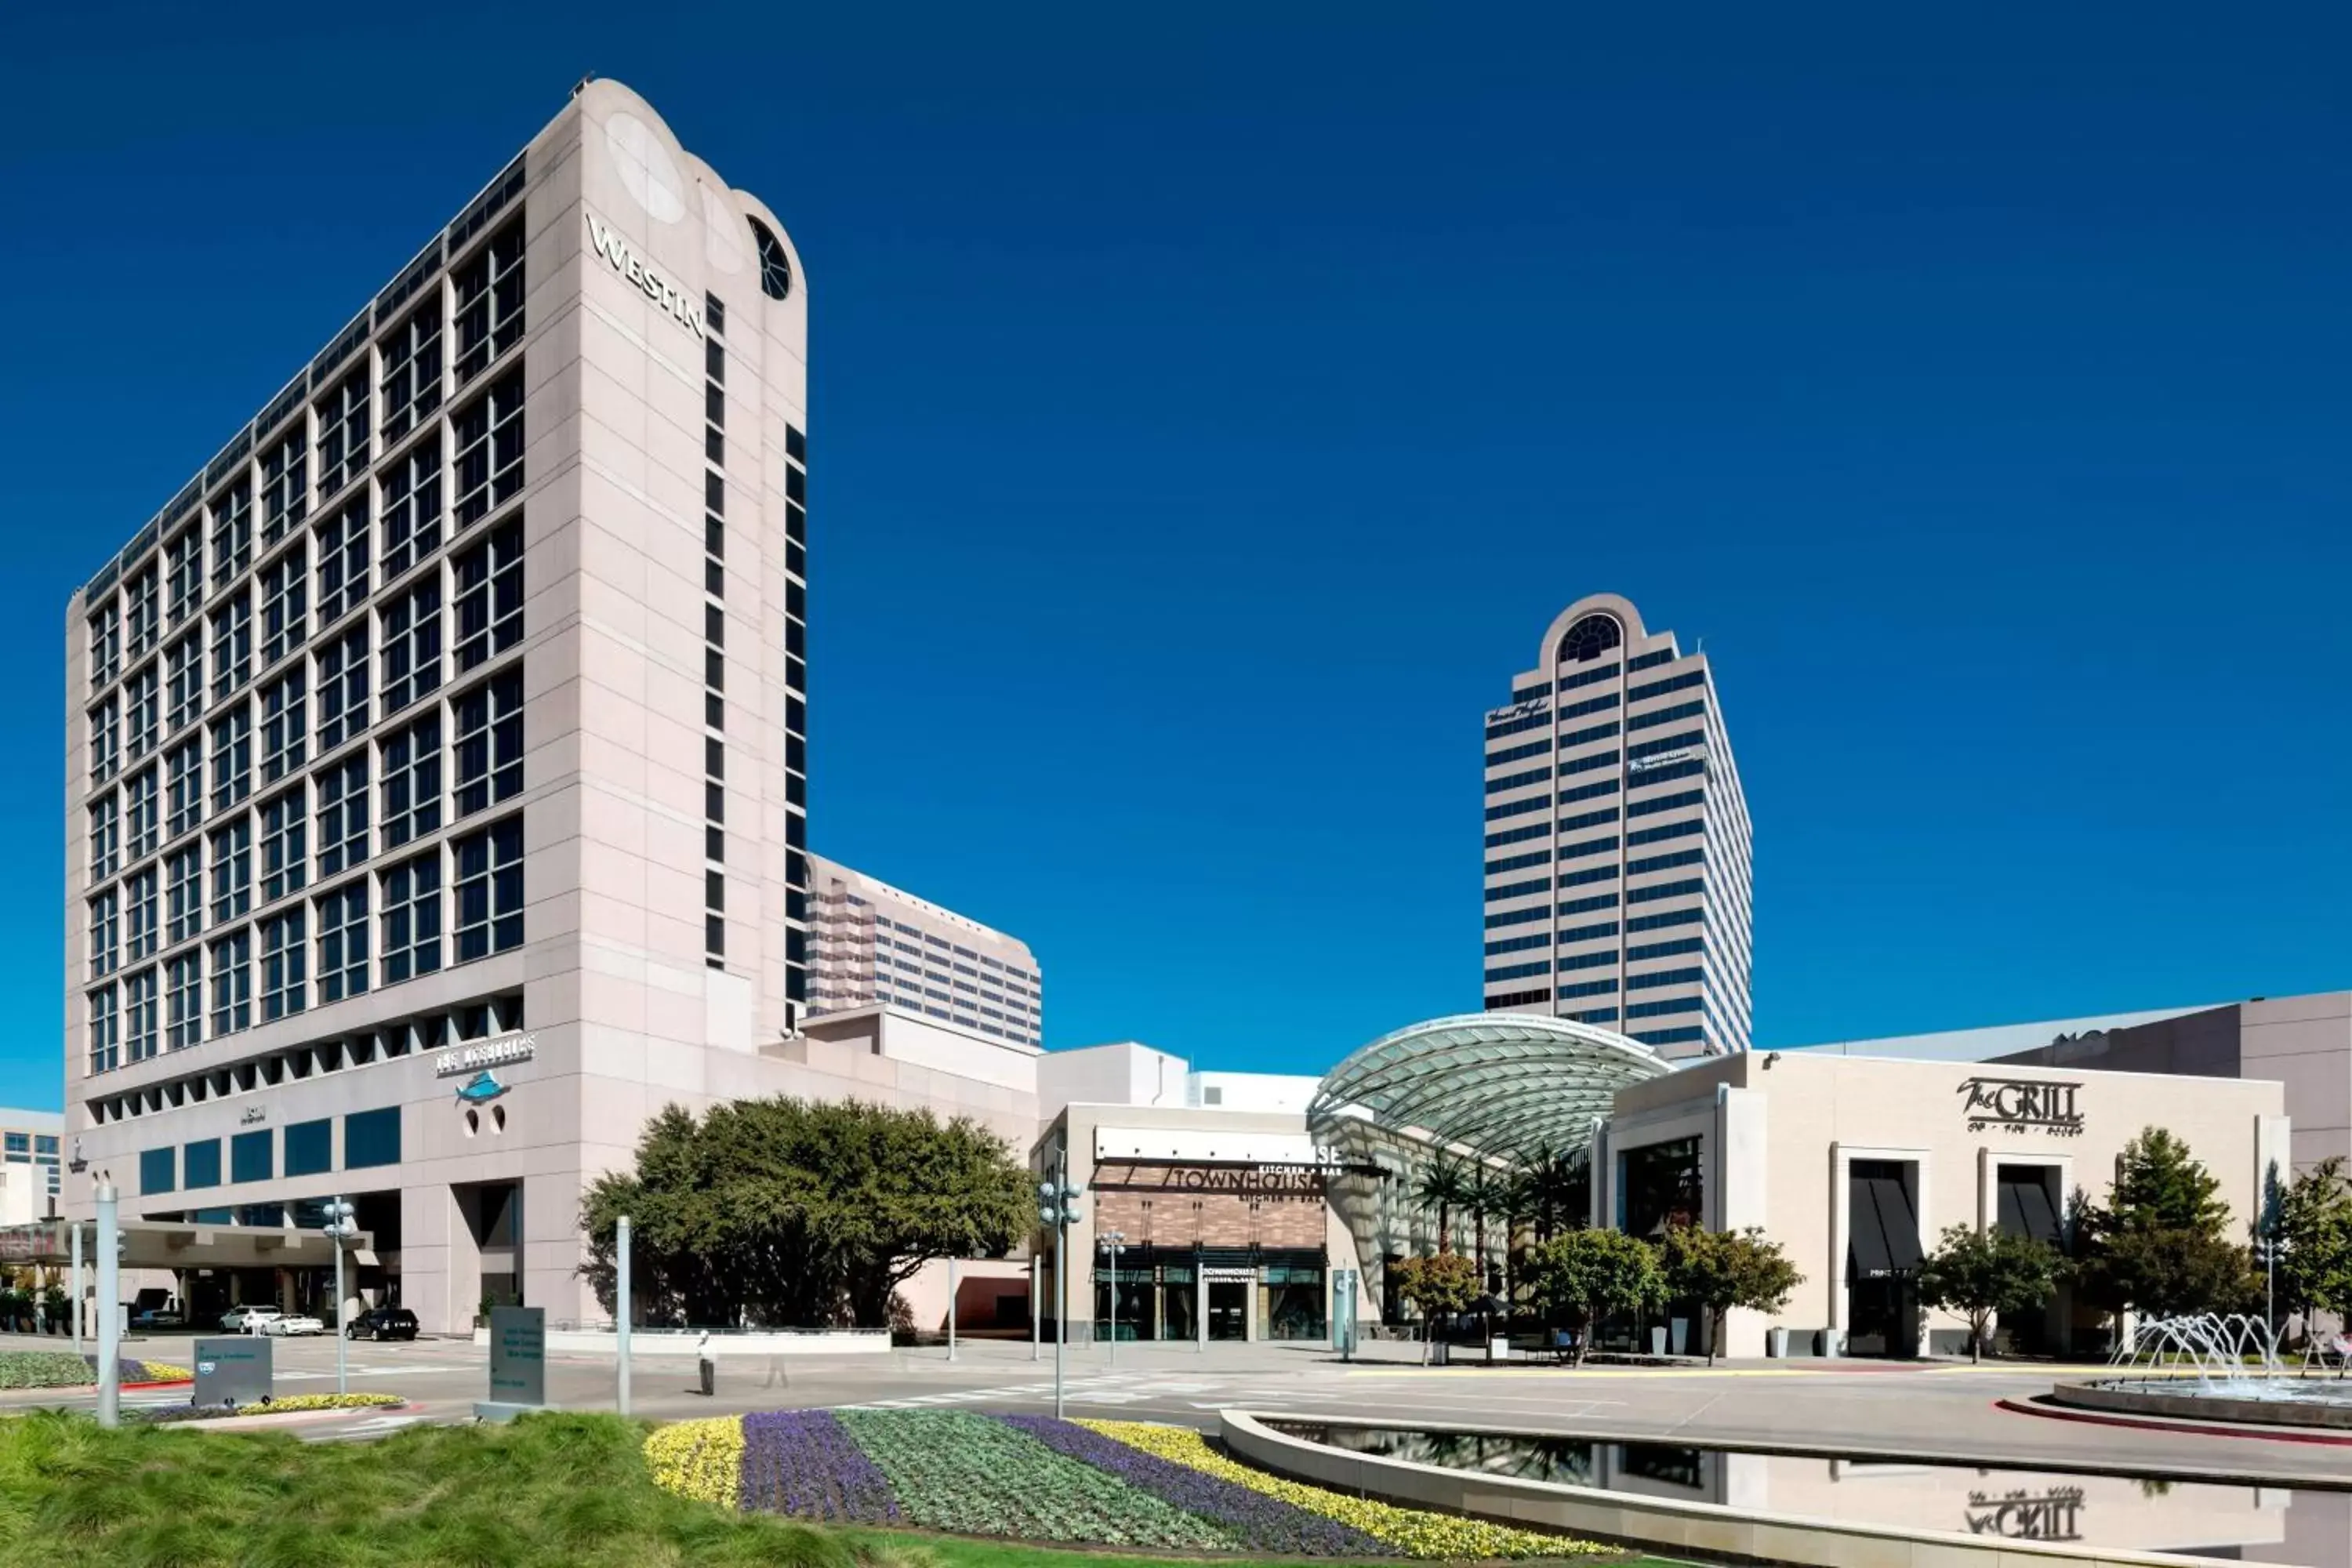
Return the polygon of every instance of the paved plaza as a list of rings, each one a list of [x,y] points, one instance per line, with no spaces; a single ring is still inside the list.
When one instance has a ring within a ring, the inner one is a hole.
[[[1416,1347],[1382,1342],[1347,1364],[1320,1346],[1120,1344],[1115,1361],[1099,1343],[1071,1347],[1066,1394],[1070,1413],[1213,1426],[1219,1408],[1449,1426],[1488,1426],[1603,1438],[1652,1438],[1695,1446],[1796,1445],[1834,1447],[1859,1457],[1956,1458],[1988,1464],[2029,1464],[2352,1486],[2352,1447],[2083,1424],[2004,1410],[1999,1402],[2042,1394],[2064,1368],[1760,1361],[1707,1368],[1419,1366]],[[937,1345],[876,1355],[722,1359],[715,1398],[699,1395],[692,1357],[645,1353],[635,1357],[635,1411],[659,1420],[772,1408],[853,1405],[1048,1413],[1053,1407],[1053,1347],[981,1340],[962,1344],[953,1363]],[[307,1418],[292,1428],[312,1439],[367,1437],[421,1421],[466,1421],[487,1391],[487,1351],[465,1341],[349,1345],[352,1388],[402,1394],[414,1403],[407,1412]],[[550,1354],[546,1385],[551,1405],[577,1409],[612,1409],[615,1377],[610,1358]],[[331,1339],[276,1341],[277,1386],[284,1394],[332,1389],[336,1350]],[[186,1363],[194,1353],[188,1336],[157,1335],[126,1342],[126,1355]],[[0,1405],[92,1403],[90,1396],[14,1392]],[[125,1405],[184,1403],[184,1391],[127,1392]],[[57,1342],[14,1339],[0,1348],[56,1348]]]

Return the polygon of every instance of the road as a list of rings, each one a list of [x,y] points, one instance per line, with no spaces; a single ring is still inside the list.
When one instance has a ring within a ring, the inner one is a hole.
[[[1320,1417],[1492,1426],[1608,1438],[1653,1438],[1696,1446],[1815,1445],[1862,1456],[1954,1457],[1982,1462],[2352,1486],[2352,1447],[2082,1425],[2003,1410],[1997,1402],[2046,1392],[2057,1373],[2050,1367],[1902,1366],[1871,1363],[1754,1363],[1719,1368],[1421,1367],[1405,1360],[1412,1347],[1374,1345],[1368,1360],[1344,1365],[1320,1346],[1234,1344],[1209,1347],[1120,1344],[1115,1364],[1101,1344],[1071,1347],[1066,1403],[1071,1414],[1213,1425],[1216,1410],[1229,1406]],[[770,1408],[856,1405],[1038,1412],[1053,1409],[1053,1346],[1034,1362],[1026,1342],[968,1342],[951,1364],[938,1346],[866,1355],[720,1361],[717,1397],[700,1396],[691,1357],[639,1355],[633,1384],[635,1413],[661,1420]],[[319,1441],[370,1436],[419,1421],[470,1420],[473,1402],[487,1395],[487,1351],[464,1341],[349,1345],[351,1387],[404,1395],[414,1408],[390,1416],[366,1413],[306,1421],[291,1429]],[[615,1373],[610,1358],[550,1356],[546,1371],[550,1404],[574,1409],[613,1409]],[[311,1338],[275,1342],[276,1386],[283,1394],[332,1391],[335,1344]],[[160,1334],[125,1343],[126,1355],[189,1363],[190,1339]],[[0,1394],[0,1408],[35,1403],[91,1405],[91,1395]],[[126,1404],[184,1403],[184,1393],[126,1393]],[[57,1341],[0,1340],[0,1348],[57,1348]]]

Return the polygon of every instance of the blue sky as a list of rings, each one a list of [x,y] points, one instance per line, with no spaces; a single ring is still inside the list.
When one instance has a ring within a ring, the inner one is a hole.
[[[1762,1043],[1781,1044],[2352,984],[2346,914],[2352,215],[2342,8],[1960,13],[1699,6],[1653,21],[1586,8],[1192,7],[1142,20],[1120,7],[661,10],[584,3],[558,7],[253,12],[39,6],[15,20],[0,75],[0,289],[11,302],[0,384],[1,726],[0,875],[26,896],[0,911],[0,1104],[58,1100],[61,633],[67,596],[594,71],[644,91],[689,145],[783,216],[807,264],[814,316],[814,847],[1026,938],[1045,967],[1049,1044],[1139,1037],[1216,1067],[1310,1070],[1402,1022],[1478,1005],[1479,721],[1571,598],[1612,588],[1712,655],[1757,831],[1757,1019]]]

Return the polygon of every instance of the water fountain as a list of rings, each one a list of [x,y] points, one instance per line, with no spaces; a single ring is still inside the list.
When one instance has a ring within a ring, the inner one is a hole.
[[[2206,1313],[2143,1320],[2109,1359],[2110,1376],[2055,1388],[2053,1403],[2091,1409],[2203,1420],[2352,1428],[2352,1383],[2345,1377],[2347,1345],[2344,1336],[2306,1335],[2299,1351],[2284,1351],[2278,1328],[2253,1315]]]

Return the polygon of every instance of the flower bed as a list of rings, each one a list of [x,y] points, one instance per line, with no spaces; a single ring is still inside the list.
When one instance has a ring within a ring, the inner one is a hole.
[[[0,1389],[36,1389],[85,1387],[97,1383],[97,1356],[68,1352],[0,1352]],[[191,1381],[192,1371],[169,1363],[118,1358],[121,1384],[130,1384]]]
[[[1079,1425],[1118,1442],[1351,1525],[1404,1555],[1418,1558],[1505,1558],[1564,1555],[1603,1549],[1556,1536],[1357,1498],[1273,1476],[1214,1452],[1199,1433],[1190,1428],[1133,1422],[1087,1421]]]
[[[659,1428],[645,1443],[653,1479],[669,1490],[740,1510],[853,1524],[909,1523],[972,1535],[1198,1552],[1344,1557],[1484,1558],[1571,1555],[1601,1549],[1570,1539],[1366,1500],[1276,1478],[1222,1457],[1191,1428],[940,1411],[814,1411],[695,1420]]]
[[[233,1407],[185,1405],[146,1409],[131,1413],[131,1418],[153,1424],[238,1418],[324,1410],[399,1407],[407,1403],[402,1395],[377,1393],[355,1393],[294,1395]]]

